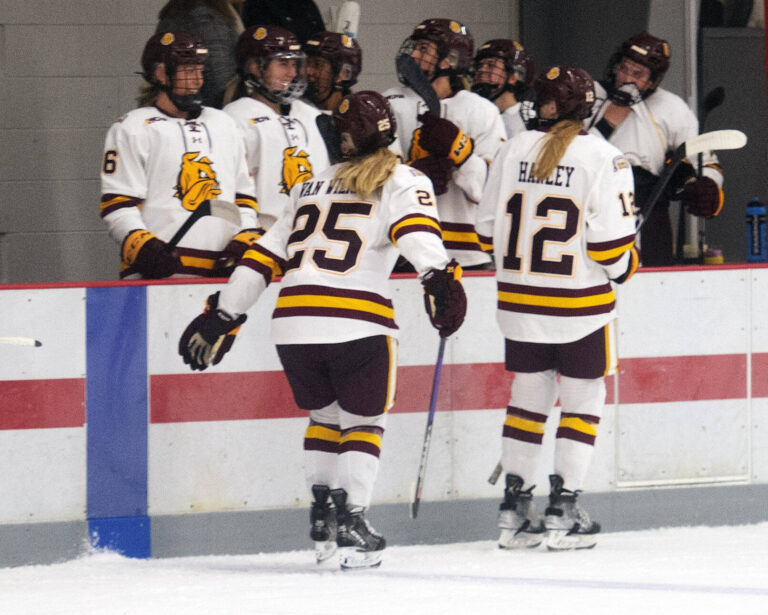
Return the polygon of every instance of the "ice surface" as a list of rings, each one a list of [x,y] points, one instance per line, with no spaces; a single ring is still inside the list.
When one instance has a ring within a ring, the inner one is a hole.
[[[389,547],[380,569],[342,573],[332,565],[316,566],[312,551],[232,556],[215,556],[146,560],[128,559],[112,553],[96,552],[75,560],[49,566],[27,566],[0,570],[0,610],[4,615],[29,614],[242,614],[246,613],[300,615],[355,613],[359,615],[441,614],[571,615],[632,614],[768,614],[768,523],[748,526],[709,528],[681,528],[604,534],[595,550],[551,554],[542,548],[521,552],[500,551],[492,541],[445,545]]]

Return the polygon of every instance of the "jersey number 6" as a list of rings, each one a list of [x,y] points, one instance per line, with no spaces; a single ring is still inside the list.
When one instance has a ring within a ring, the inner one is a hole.
[[[342,216],[352,216],[369,217],[372,209],[372,203],[344,201],[337,201],[331,203],[321,230],[324,237],[331,242],[344,245],[343,256],[335,257],[329,255],[330,249],[316,247],[312,249],[311,258],[314,264],[320,269],[344,274],[357,266],[363,242],[356,229],[339,227]],[[288,239],[288,249],[294,244],[304,243],[316,232],[322,213],[318,205],[314,203],[308,203],[301,206],[297,211],[294,218],[294,230]],[[300,249],[287,261],[286,272],[301,267],[306,250]],[[301,228],[296,227],[304,220]]]

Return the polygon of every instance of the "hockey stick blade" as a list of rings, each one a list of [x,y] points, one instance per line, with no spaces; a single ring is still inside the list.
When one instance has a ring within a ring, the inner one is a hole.
[[[441,337],[438,352],[433,379],[427,422],[415,488],[413,498],[409,508],[410,517],[414,519],[417,517],[426,470],[427,462],[431,440],[434,417],[436,407],[443,362],[445,346],[447,338]]]
[[[432,85],[411,56],[406,54],[402,54],[396,57],[396,68],[398,73],[408,86],[422,98],[431,113],[436,116],[440,117],[440,101]]]
[[[33,338],[23,337],[0,337],[0,345],[15,345],[28,346],[39,347],[43,345],[40,341]]]
[[[213,216],[227,221],[239,227],[241,223],[239,210],[237,205],[228,201],[215,199],[204,201],[193,211],[167,244],[167,248],[169,251],[174,249],[189,230],[200,218],[207,216]]]
[[[690,156],[712,150],[722,150],[739,149],[745,146],[747,142],[747,137],[742,131],[731,129],[706,132],[691,138],[684,143],[683,158],[687,158]]]
[[[501,461],[499,461],[492,472],[488,479],[488,484],[495,485],[503,469]]]

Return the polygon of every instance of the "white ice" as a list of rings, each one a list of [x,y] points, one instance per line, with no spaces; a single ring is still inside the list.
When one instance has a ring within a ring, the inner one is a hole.
[[[760,614],[768,614],[768,523],[746,526],[710,528],[681,528],[604,534],[595,550],[553,553],[541,549],[522,552],[500,551],[492,541],[432,546],[389,547],[380,569],[348,572],[316,566],[311,551],[233,556],[215,556],[146,560],[128,559],[112,553],[93,553],[76,560],[48,566],[27,566],[0,570],[0,611],[3,615],[118,614],[276,614],[297,615],[440,614],[571,615]]]

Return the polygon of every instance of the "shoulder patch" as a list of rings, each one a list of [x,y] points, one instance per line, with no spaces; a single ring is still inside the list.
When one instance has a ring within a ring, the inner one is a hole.
[[[618,156],[613,159],[613,167],[615,172],[626,169],[630,169],[632,167],[624,156]]]

